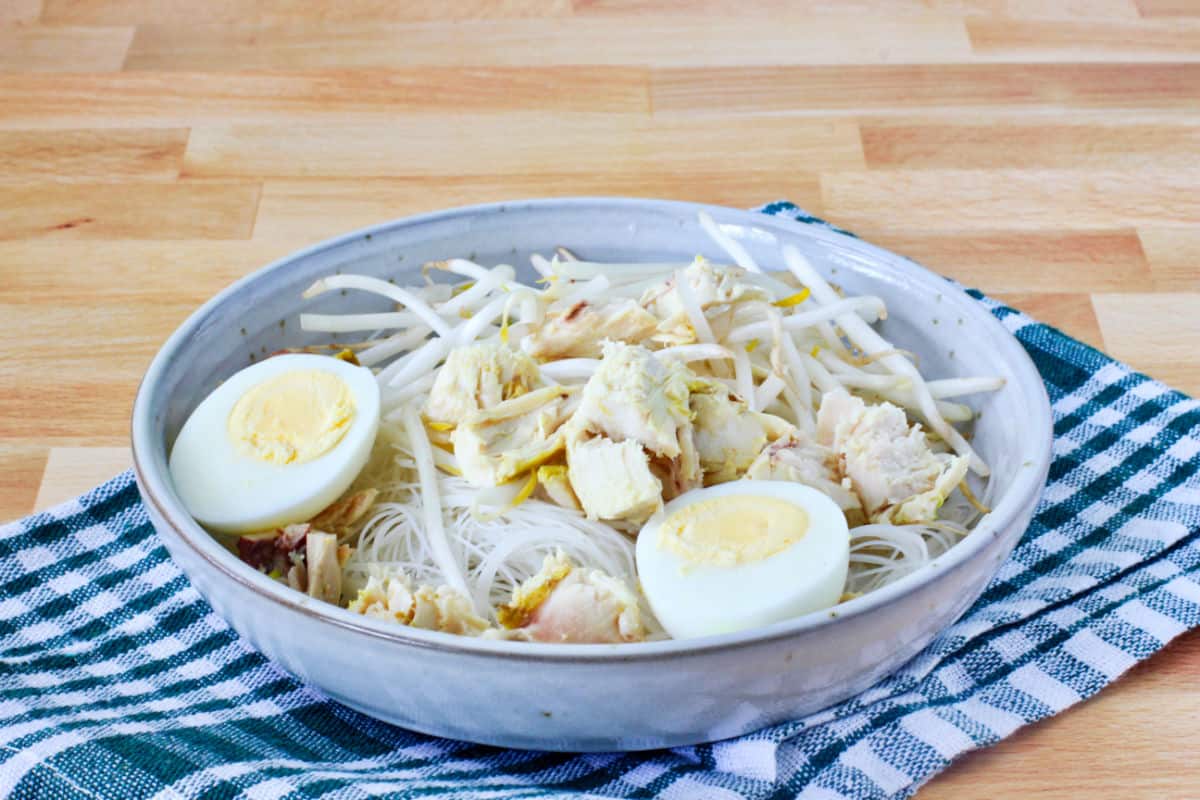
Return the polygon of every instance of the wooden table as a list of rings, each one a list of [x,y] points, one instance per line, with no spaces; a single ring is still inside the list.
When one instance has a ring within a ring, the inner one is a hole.
[[[503,198],[590,193],[668,197],[744,206],[782,197],[1005,299],[1189,393],[1200,386],[1200,0],[920,0],[741,4],[716,0],[355,0],[0,0],[0,520],[75,494],[125,466],[128,411],[139,377],[155,349],[199,302],[247,271],[317,239],[411,212]],[[1179,797],[1200,795],[1200,634],[1178,642],[1101,696],[957,764],[922,791],[920,797]]]

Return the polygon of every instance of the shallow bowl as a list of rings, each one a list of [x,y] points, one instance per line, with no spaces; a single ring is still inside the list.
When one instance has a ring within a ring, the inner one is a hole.
[[[172,335],[152,361],[136,397],[131,440],[138,484],[156,531],[198,590],[237,631],[285,669],[356,710],[417,731],[494,745],[555,750],[599,751],[649,749],[723,739],[808,714],[858,693],[909,660],[974,602],[1025,530],[1043,486],[1050,458],[1051,418],[1043,383],[1021,346],[983,307],[952,284],[899,256],[825,228],[739,210],[654,200],[577,198],[483,205],[399,219],[309,247],[239,281],[202,306]],[[553,645],[480,640],[408,628],[359,616],[292,591],[240,562],[188,516],[166,470],[169,448],[189,412],[222,380],[251,361],[280,348],[318,341],[295,324],[299,311],[385,310],[383,299],[333,293],[306,303],[300,293],[318,277],[341,270],[415,282],[425,261],[465,255],[485,264],[528,264],[529,255],[563,245],[594,261],[686,261],[698,253],[727,261],[696,222],[705,209],[764,266],[779,266],[779,245],[794,243],[827,277],[851,292],[882,296],[890,312],[881,329],[888,339],[917,353],[927,376],[1003,375],[1005,389],[969,401],[981,412],[973,442],[994,472],[993,509],[964,540],[930,565],[888,586],[832,609],[752,630],[700,639],[617,645]]]

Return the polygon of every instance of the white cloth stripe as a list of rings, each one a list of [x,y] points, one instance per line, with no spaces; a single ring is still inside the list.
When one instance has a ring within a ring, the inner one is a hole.
[[[1123,650],[1105,641],[1090,630],[1084,630],[1077,633],[1063,645],[1065,651],[1093,669],[1103,674],[1110,681],[1122,674],[1136,662],[1135,658]]]
[[[1031,663],[1022,666],[1013,672],[1009,679],[1011,685],[1054,710],[1059,710],[1070,706],[1082,699],[1076,691],[1044,671],[1035,664]]]
[[[1147,606],[1139,600],[1135,599],[1121,607],[1117,613],[1122,619],[1149,634],[1160,642],[1165,644],[1186,630],[1186,626],[1179,622]]]
[[[842,762],[868,775],[888,794],[895,794],[911,784],[913,777],[891,765],[878,756],[867,741],[860,741],[848,749],[841,757]]]
[[[932,708],[923,708],[907,716],[901,724],[904,728],[932,747],[948,760],[973,747],[974,743],[970,736],[954,725],[938,716]]]

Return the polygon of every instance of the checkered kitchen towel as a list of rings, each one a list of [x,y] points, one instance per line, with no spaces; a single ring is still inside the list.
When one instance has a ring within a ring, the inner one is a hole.
[[[58,508],[0,528],[0,798],[19,798],[456,797],[888,798],[905,796],[960,754],[992,743],[1090,696],[1200,620],[1200,405],[1057,331],[975,294],[1024,344],[1045,380],[1053,405],[1056,439],[1049,483],[1033,524],[992,584],[965,617],[898,673],[848,702],[807,718],[718,744],[646,753],[581,755],[510,751],[426,737],[375,721],[337,704],[289,676],[243,642],[194,591],[155,536],[128,473]],[[788,203],[775,203],[762,210],[824,225]]]

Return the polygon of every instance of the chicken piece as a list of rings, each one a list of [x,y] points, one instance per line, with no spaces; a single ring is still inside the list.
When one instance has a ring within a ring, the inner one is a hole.
[[[615,442],[603,436],[588,439],[568,437],[567,444],[568,473],[571,487],[589,518],[607,520],[621,527],[638,526],[661,507],[663,488],[659,478],[652,473],[647,452],[634,440]]]
[[[475,615],[469,600],[459,592],[449,587],[433,587],[425,585],[418,588],[413,594],[412,616],[409,625],[413,627],[461,635],[478,635],[489,627],[487,621]]]
[[[537,365],[528,355],[498,342],[488,342],[453,349],[439,370],[424,409],[425,416],[432,423],[447,426],[458,425],[473,413],[482,409],[490,409],[504,401],[518,397],[541,385],[540,372]]]
[[[698,339],[689,319],[686,315],[679,314],[662,320],[657,327],[653,336],[647,341],[647,345],[653,345],[657,348],[666,348],[696,343]]]
[[[317,530],[335,534],[340,540],[353,532],[355,524],[363,517],[373,504],[378,495],[378,490],[372,488],[359,491],[332,504],[311,519],[309,524]]]
[[[815,442],[805,433],[797,429],[793,429],[764,447],[744,474],[747,479],[788,481],[802,484],[821,491],[839,504],[851,527],[865,522],[860,500],[845,480],[839,476],[837,456],[831,449]]]
[[[681,451],[676,458],[670,458],[660,455],[649,455],[649,466],[651,471],[659,480],[662,486],[662,499],[668,501],[691,489],[700,487],[703,483],[703,471],[700,464],[700,456],[695,444],[693,427],[689,426],[679,428],[678,438]]]
[[[715,266],[701,256],[697,257],[683,272],[692,296],[700,308],[705,311],[716,306],[726,305],[746,300],[769,300],[767,292],[742,280],[746,272],[740,268]],[[681,315],[686,316],[686,311],[680,295],[676,276],[672,276],[662,284],[647,290],[641,298],[641,304],[660,320],[668,320]]]
[[[817,441],[833,449],[841,462],[843,472],[853,486],[870,520],[911,523],[932,521],[945,498],[965,476],[967,461],[962,457],[933,453],[919,425],[910,425],[903,410],[889,403],[869,405],[841,389],[824,395],[817,417]]]
[[[618,643],[642,640],[646,634],[636,596],[622,581],[597,570],[576,569],[560,550],[546,557],[541,570],[517,587],[509,604],[498,609],[498,618],[506,631],[488,631],[487,637],[558,643]]]
[[[305,554],[305,568],[307,575],[307,592],[309,596],[336,604],[340,602],[342,578],[342,570],[339,562],[337,538],[333,534],[311,531],[306,535]]]
[[[424,585],[413,591],[405,579],[392,577],[382,579],[372,576],[348,606],[350,611],[374,618],[398,622],[408,626],[462,635],[479,635],[489,627],[488,622],[476,615],[468,599],[457,590],[444,586],[436,588]]]
[[[896,524],[928,523],[936,519],[941,506],[949,495],[966,477],[969,467],[969,458],[958,456],[935,455],[933,457],[941,462],[944,466],[931,488],[910,497],[906,500],[885,510],[876,516],[875,521]]]
[[[303,561],[296,561],[286,573],[286,582],[289,587],[295,590],[303,593],[307,591],[308,582],[306,566]]]
[[[251,566],[267,574],[285,575],[294,562],[294,557],[302,556],[307,535],[312,528],[310,523],[296,523],[288,525],[281,529],[242,535],[237,539],[236,548],[240,559]]]
[[[474,486],[485,487],[500,485],[550,459],[563,448],[564,438],[559,429],[567,417],[566,398],[571,390],[561,385],[543,388],[503,402],[489,409],[475,412],[462,421],[451,435],[456,459],[464,477]]]
[[[601,434],[616,442],[635,440],[653,454],[673,458],[681,455],[680,430],[690,427],[689,384],[695,377],[686,367],[673,360],[662,362],[646,348],[614,341],[603,343],[603,356],[600,365],[584,387],[580,405],[568,425],[568,437]]]
[[[693,442],[688,384],[696,378],[684,365],[674,361],[662,362],[644,347],[616,342],[604,342],[602,362],[583,389],[579,407],[565,427],[571,484],[588,516],[626,526],[641,523],[660,506],[664,493],[670,498],[699,484],[702,475],[698,453]]]
[[[568,468],[563,465],[545,465],[538,468],[537,472],[538,494],[541,498],[562,507],[578,511],[582,510],[579,500],[572,488],[568,474]]]
[[[633,300],[629,299],[597,306],[585,301],[579,301],[563,312],[549,314],[543,323],[526,338],[523,346],[530,355],[541,360],[581,357],[595,358],[601,354],[601,343],[607,340],[620,340],[631,343],[640,343],[655,333],[659,320]]]
[[[705,484],[712,485],[737,479],[747,470],[767,443],[768,438],[762,417],[768,416],[750,411],[747,405],[720,382],[699,380],[693,383],[689,403],[693,416],[693,435]]]

